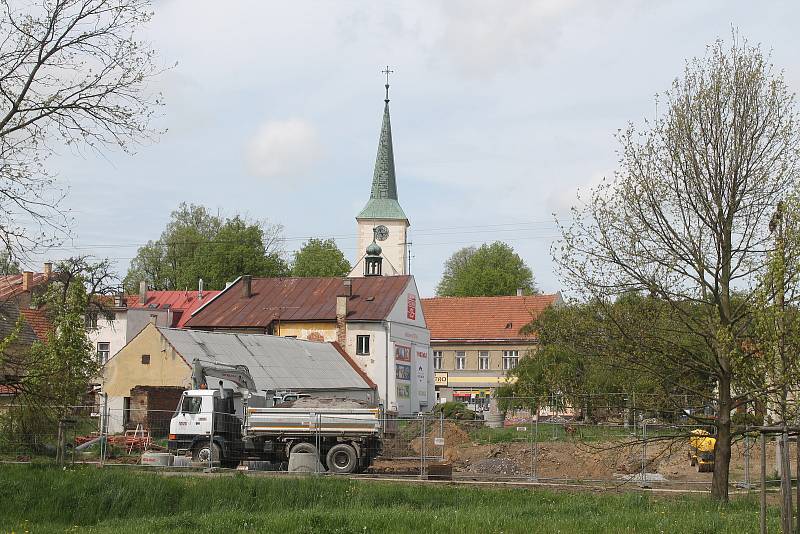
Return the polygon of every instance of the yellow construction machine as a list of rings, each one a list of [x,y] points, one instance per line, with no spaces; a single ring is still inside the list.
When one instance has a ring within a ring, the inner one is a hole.
[[[715,449],[716,439],[708,431],[701,429],[696,429],[690,432],[688,455],[692,466],[698,465],[698,472],[713,472],[715,459]]]

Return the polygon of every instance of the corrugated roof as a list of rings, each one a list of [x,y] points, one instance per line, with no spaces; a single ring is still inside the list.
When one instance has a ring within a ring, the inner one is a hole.
[[[159,327],[157,328],[179,354],[190,364],[196,358],[205,361],[247,366],[259,390],[293,389],[300,390],[344,389],[373,389],[331,343],[321,343],[261,334],[241,334],[197,331]]]
[[[424,314],[432,340],[459,340],[470,341],[493,340],[534,340],[536,336],[524,336],[519,333],[520,329],[537,317],[545,309],[561,300],[560,294],[524,296],[474,297],[441,297],[421,299]]]
[[[184,325],[189,328],[267,327],[273,320],[288,321],[336,321],[336,297],[343,292],[342,278],[337,277],[320,278],[253,278],[251,284],[251,298],[243,297],[243,281],[239,280],[194,314]],[[386,319],[392,308],[409,283],[410,276],[376,276],[352,279],[352,295],[348,300],[347,321],[377,321]]]
[[[138,295],[128,295],[126,298],[128,309],[168,309],[172,310],[174,318],[172,326],[181,328],[191,316],[191,313],[208,302],[221,292],[216,290],[214,291],[204,291],[202,299],[198,297],[198,291],[148,291],[146,302],[140,303]]]

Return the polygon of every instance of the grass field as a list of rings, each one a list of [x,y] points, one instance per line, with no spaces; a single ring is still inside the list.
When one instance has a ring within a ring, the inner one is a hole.
[[[753,499],[738,499],[722,507],[703,497],[657,497],[635,493],[605,494],[553,492],[539,489],[493,489],[456,486],[435,486],[368,482],[336,478],[307,478],[299,479],[238,476],[210,477],[169,476],[116,469],[79,468],[63,471],[50,467],[14,465],[0,467],[0,531],[7,532],[283,532],[347,533],[352,532],[446,533],[543,532],[757,532],[759,503]],[[777,528],[778,512],[770,509],[770,529]]]

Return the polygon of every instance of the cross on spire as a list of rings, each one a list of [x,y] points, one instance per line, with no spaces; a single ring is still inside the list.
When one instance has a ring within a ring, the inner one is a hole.
[[[389,69],[389,68],[388,64],[385,69],[380,72],[386,75],[386,82],[385,86],[386,92],[385,102],[388,103],[389,101],[388,91],[389,89],[389,75],[393,73],[394,73],[394,71]]]

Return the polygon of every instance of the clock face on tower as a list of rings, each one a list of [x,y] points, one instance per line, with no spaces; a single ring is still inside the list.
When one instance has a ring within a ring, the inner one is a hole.
[[[389,235],[389,231],[387,227],[383,225],[380,225],[374,228],[375,238],[380,241],[383,241],[387,239]]]

